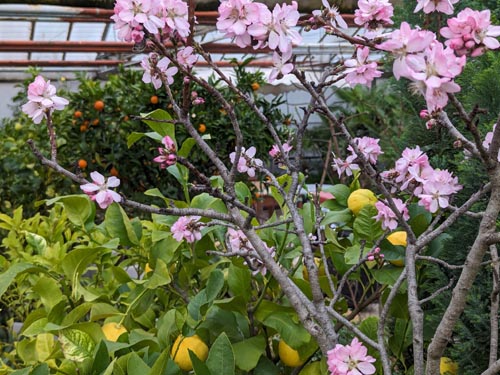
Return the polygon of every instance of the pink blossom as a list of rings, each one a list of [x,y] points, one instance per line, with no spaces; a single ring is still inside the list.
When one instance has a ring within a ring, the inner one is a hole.
[[[457,3],[460,0],[417,0],[418,3],[414,11],[415,13],[421,10],[427,14],[435,11],[443,13],[449,15],[453,14],[453,4]]]
[[[243,147],[241,147],[241,154],[237,163],[237,168],[238,172],[243,173],[247,173],[249,177],[255,177],[255,167],[261,167],[263,164],[262,160],[254,158],[257,149],[253,146],[247,150]],[[233,152],[229,155],[231,163],[235,164],[236,152]]]
[[[27,94],[28,102],[22,106],[22,111],[28,115],[32,119],[35,124],[39,124],[46,115],[54,110],[62,110],[69,102],[68,100],[56,95],[56,90],[55,86],[51,85],[50,81],[46,81],[42,76],[38,75],[33,82],[29,84]]]
[[[165,21],[161,18],[163,10],[160,5],[162,3],[152,0],[116,0],[114,11],[115,15],[111,17],[116,23],[115,29],[116,28],[120,29],[120,37],[127,41],[131,41],[135,38],[132,35],[133,31],[141,30],[143,26],[150,34],[158,34],[160,29],[162,29],[165,25]],[[135,39],[138,39],[136,34]]]
[[[241,48],[252,45],[251,36],[248,31],[249,26],[260,23],[262,18],[261,13],[268,13],[268,19],[270,19],[270,13],[267,7],[263,8],[262,4],[254,3],[250,0],[223,0],[219,6],[219,17],[216,26],[219,31],[225,33],[227,37],[234,37],[235,43]]]
[[[193,52],[194,52],[193,47],[189,46],[179,50],[177,53],[177,62],[181,65],[187,68],[189,68],[193,67],[196,62],[197,62],[198,58]]]
[[[91,199],[96,201],[100,207],[100,208],[105,209],[114,202],[121,202],[121,196],[114,191],[109,189],[110,188],[119,187],[120,181],[117,177],[113,176],[108,178],[107,182],[103,175],[96,171],[95,171],[90,174],[93,182],[82,185],[80,187]]]
[[[328,368],[331,374],[332,375],[371,375],[375,373],[376,369],[372,364],[377,360],[367,354],[367,349],[355,336],[350,345],[345,345],[337,344],[334,349],[327,351],[327,360]]]
[[[296,1],[292,1],[291,5],[284,4],[282,5],[276,4],[272,12],[273,18],[273,22],[269,34],[269,47],[274,50],[277,49],[283,53],[291,51],[293,44],[300,44],[302,41],[302,37],[298,31],[295,28],[300,17],[298,10],[298,5]]]
[[[372,164],[376,164],[379,155],[383,153],[378,143],[381,140],[365,136],[360,138],[359,137],[352,139],[361,153],[365,157],[368,162]],[[356,154],[352,146],[348,146],[348,150],[353,154]]]
[[[274,144],[269,152],[269,155],[274,158],[278,158],[281,157],[281,153],[279,148],[277,144]],[[282,144],[282,148],[285,154],[288,154],[291,149],[294,148],[287,143]]]
[[[334,157],[332,166],[337,172],[340,179],[344,173],[348,176],[352,176],[353,175],[353,171],[357,170],[361,170],[360,169],[359,165],[354,163],[354,162],[357,158],[357,156],[353,154],[351,155],[350,155],[344,160],[337,158]]]
[[[445,44],[455,50],[458,56],[469,54],[472,56],[478,56],[484,53],[485,49],[496,49],[500,47],[500,44],[496,37],[500,36],[500,26],[492,26],[490,22],[490,10],[478,11],[467,8],[456,15],[458,16],[447,20],[448,27],[443,27],[440,31],[441,35],[448,39]]]
[[[368,47],[362,47],[358,46],[356,53],[356,58],[350,59],[345,61],[344,64],[347,68],[345,71],[346,75],[345,79],[348,84],[352,87],[358,84],[365,85],[371,88],[371,84],[374,79],[381,76],[382,72],[377,69],[377,62],[366,62],[370,51]]]
[[[177,160],[176,151],[176,146],[174,142],[170,136],[166,136],[161,140],[165,147],[159,147],[158,150],[160,155],[153,159],[153,161],[160,164],[160,168],[163,169],[167,168],[167,167],[175,164]]]
[[[240,230],[236,230],[232,228],[228,228],[227,236],[229,251],[245,253],[247,254],[242,256],[246,259],[244,264],[248,265],[254,275],[260,273],[266,276],[267,270],[265,266],[257,252],[244,233]],[[265,248],[271,256],[275,257],[275,252],[274,247],[270,247],[264,243]]]
[[[398,225],[398,221],[397,216],[391,208],[382,201],[379,201],[374,204],[378,211],[378,214],[373,218],[378,221],[382,221],[382,229],[387,230],[394,230]],[[402,200],[398,198],[394,198],[393,201],[397,209],[402,216],[405,221],[409,220],[410,216],[406,205]]]
[[[314,10],[312,13],[314,17],[324,17],[329,23],[328,27],[348,29],[348,25],[342,17],[337,7],[334,6],[330,6],[328,0],[321,0],[324,8],[322,11],[318,10]]]
[[[271,83],[277,79],[281,79],[284,76],[288,74],[293,70],[294,66],[292,63],[288,62],[291,58],[292,54],[292,50],[289,51],[280,55],[277,51],[273,53],[273,68],[270,73],[269,80]]]
[[[393,71],[394,75],[398,80],[402,77],[410,78],[410,71],[407,66],[406,59],[407,55],[421,52],[428,48],[432,42],[436,39],[436,35],[430,31],[415,29],[411,29],[410,25],[406,22],[402,22],[399,30],[395,30],[390,34],[390,38],[376,47],[382,50],[392,52],[392,54],[395,58],[393,65]]]
[[[174,66],[168,67],[171,61],[167,57],[163,57],[162,59],[158,61],[158,55],[153,52],[146,56],[145,56],[141,62],[141,66],[144,70],[142,81],[146,83],[152,83],[156,90],[162,86],[162,77],[169,85],[173,83],[173,76],[178,72],[178,68]]]
[[[492,131],[488,132],[485,137],[484,141],[482,142],[482,146],[487,150],[489,150],[489,148],[493,139],[494,131],[495,133],[496,123],[493,127]],[[500,149],[497,155],[497,159],[500,163]]]
[[[381,26],[392,25],[393,21],[391,19],[394,10],[392,4],[387,0],[358,0],[358,9],[356,9],[355,14],[354,22],[358,25],[371,29],[375,29]]]
[[[379,251],[382,250],[378,247],[376,247],[376,248],[369,252],[367,256],[367,260],[370,261],[379,260],[383,260],[385,256],[384,255],[384,254]]]
[[[181,216],[171,227],[171,231],[174,239],[180,242],[184,239],[189,243],[193,243],[200,240],[202,236],[201,229],[205,224],[199,222],[201,216]]]
[[[190,35],[190,25],[188,19],[188,4],[181,0],[163,0],[164,8],[166,15],[165,19],[165,23],[167,28],[166,32],[173,32],[177,33],[180,37],[185,38]]]

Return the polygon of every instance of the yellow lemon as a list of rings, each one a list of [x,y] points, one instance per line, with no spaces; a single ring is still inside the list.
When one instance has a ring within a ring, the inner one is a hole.
[[[367,189],[358,189],[350,194],[347,201],[348,207],[353,213],[355,215],[357,215],[361,209],[367,205],[372,205],[373,207],[378,200],[375,195],[371,190]]]
[[[122,334],[127,332],[127,329],[122,325],[118,323],[114,322],[109,322],[111,323],[107,323],[102,326],[102,330],[107,340],[111,341],[116,342],[118,339]]]
[[[146,263],[144,270],[144,273],[147,274],[153,271],[153,270],[150,265],[149,263]]]
[[[320,258],[316,257],[315,256],[314,261],[315,263],[318,268],[318,275],[319,277],[324,276],[326,275],[325,268]],[[302,273],[303,277],[304,280],[309,281],[309,274],[306,266],[304,265],[302,269]]]
[[[447,357],[441,357],[440,362],[440,375],[457,375],[458,373],[458,364],[449,358]]]
[[[298,351],[292,348],[286,343],[282,340],[280,340],[278,348],[278,352],[281,362],[285,365],[291,367],[298,367],[302,365],[305,361],[301,359]]]
[[[392,245],[397,246],[407,246],[407,233],[404,231],[396,231],[387,236],[387,239]],[[395,260],[391,261],[388,261],[395,266],[399,267],[403,267],[404,265],[404,260]]]
[[[186,337],[179,335],[174,342],[171,351],[171,356],[174,361],[182,370],[187,371],[191,371],[193,367],[189,354],[190,349],[201,361],[205,361],[207,359],[209,350],[207,345],[203,342],[199,336],[195,335],[190,337]]]

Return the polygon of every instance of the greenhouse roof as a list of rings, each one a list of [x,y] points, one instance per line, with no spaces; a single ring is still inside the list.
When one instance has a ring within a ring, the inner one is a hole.
[[[141,54],[133,51],[133,44],[119,41],[110,18],[114,11],[108,9],[68,7],[45,5],[13,4],[0,4],[0,72],[22,72],[32,65],[45,71],[64,72],[87,70],[98,73],[111,70],[119,64],[132,65],[141,60]],[[251,65],[263,68],[271,66],[270,51],[264,51],[258,54],[252,49],[240,49],[230,39],[226,38],[215,29],[217,13],[212,11],[196,12],[198,24],[196,38],[220,65],[228,65],[230,59],[243,60],[251,55],[255,57]],[[328,35],[322,30],[306,32],[300,30],[305,43],[293,50],[297,57],[296,62],[309,70],[322,70],[325,64],[329,64],[334,60],[352,54],[352,47],[338,38]],[[346,16],[349,22],[353,16]]]

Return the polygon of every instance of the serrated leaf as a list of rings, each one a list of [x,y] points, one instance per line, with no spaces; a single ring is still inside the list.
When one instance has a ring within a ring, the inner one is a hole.
[[[95,348],[95,344],[91,336],[87,333],[83,331],[75,329],[68,328],[60,332],[59,338],[64,356],[66,358],[70,360],[78,362],[82,362],[87,359],[92,357]]]

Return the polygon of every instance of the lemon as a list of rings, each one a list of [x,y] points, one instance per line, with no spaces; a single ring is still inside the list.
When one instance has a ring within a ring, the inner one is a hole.
[[[305,361],[301,359],[298,351],[292,348],[286,343],[282,340],[280,340],[278,348],[278,353],[282,363],[290,367],[298,367],[302,365]]]
[[[174,361],[182,370],[187,371],[191,371],[193,367],[189,354],[190,349],[201,361],[205,361],[208,356],[208,346],[203,342],[199,336],[195,335],[190,337],[186,337],[179,335],[174,342],[171,351],[171,356]]]
[[[397,246],[407,246],[407,233],[404,231],[396,231],[387,236],[387,239],[392,245]],[[399,267],[403,267],[404,265],[404,260],[395,260],[391,261],[388,261],[395,266]]]
[[[314,257],[314,261],[318,269],[318,275],[319,277],[327,275],[326,274],[325,268],[320,258],[316,257]],[[302,275],[304,280],[309,281],[309,274],[306,266],[304,265],[302,269]]]
[[[319,360],[314,362],[310,363],[303,368],[300,372],[299,375],[316,375],[321,374],[321,368]]]
[[[458,364],[449,358],[447,357],[441,357],[440,362],[440,375],[457,375],[458,373]]]
[[[111,323],[107,323],[102,326],[102,330],[107,340],[111,341],[116,342],[118,339],[122,334],[127,332],[127,329],[122,325],[118,323],[114,322],[109,322]]]
[[[149,263],[146,263],[144,270],[144,273],[147,274],[153,271],[153,270]]]
[[[357,215],[361,209],[367,205],[371,205],[374,206],[377,201],[375,194],[371,190],[365,189],[358,189],[350,194],[347,201],[348,207],[353,213],[355,215]]]

